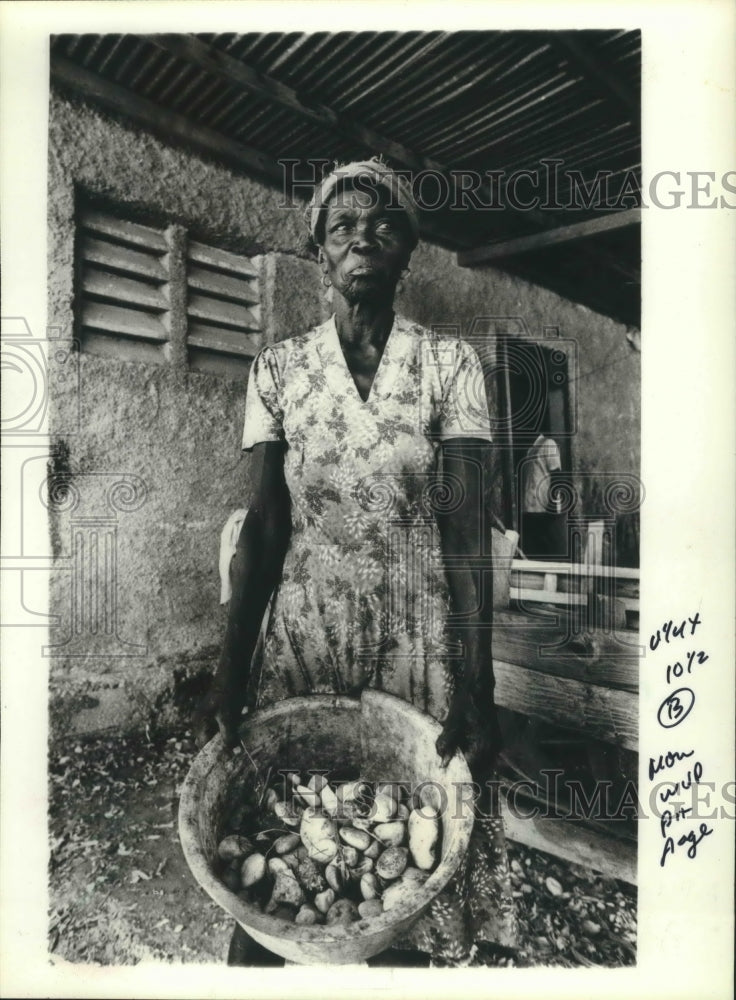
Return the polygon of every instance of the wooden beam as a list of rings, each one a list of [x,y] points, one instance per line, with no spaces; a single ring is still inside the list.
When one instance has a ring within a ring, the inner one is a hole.
[[[373,130],[337,113],[329,107],[318,102],[307,103],[291,88],[270,77],[256,71],[240,60],[203,42],[197,36],[177,34],[152,34],[145,36],[147,40],[172,56],[187,61],[235,86],[284,109],[304,120],[320,126],[343,137],[354,139],[362,145],[380,150],[399,163],[416,170],[445,170],[441,165],[420,155]]]
[[[565,640],[565,630],[554,621],[536,621],[529,615],[519,611],[498,609],[494,611],[493,644],[494,659],[521,667],[528,671],[574,680],[582,683],[637,694],[639,687],[640,660],[636,633],[622,633],[627,643],[631,643],[628,649],[610,635],[600,630],[594,633],[594,643],[584,638]]]
[[[637,885],[637,848],[635,844],[614,836],[608,836],[569,820],[535,817],[527,819],[520,815],[520,808],[510,808],[506,798],[502,795],[501,808],[506,834],[509,839],[568,861],[600,872],[606,877],[620,879],[632,885]]]
[[[632,750],[638,750],[638,696],[633,693],[552,675],[499,660],[494,654],[495,700],[499,706],[573,730],[585,736]]]
[[[540,249],[591,237],[602,233],[614,231],[640,223],[641,219],[641,210],[637,208],[608,214],[603,216],[521,237],[502,241],[458,253],[457,261],[460,266],[470,266],[534,251]]]

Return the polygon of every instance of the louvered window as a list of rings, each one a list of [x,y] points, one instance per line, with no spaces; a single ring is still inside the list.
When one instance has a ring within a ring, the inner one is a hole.
[[[262,343],[258,272],[252,259],[190,239],[182,227],[156,228],[125,220],[105,211],[84,207],[79,214],[77,238],[78,278],[76,318],[82,349],[94,354],[147,363],[171,363],[227,377],[243,377]]]
[[[189,366],[193,369],[221,373],[233,372],[246,365],[261,347],[260,314],[257,272],[247,258],[191,240],[187,248],[187,346]]]
[[[163,231],[120,219],[100,211],[86,210],[81,214],[78,247],[81,273],[80,306],[78,317],[83,348],[94,353],[146,361],[164,361],[163,346],[169,338],[169,248]]]

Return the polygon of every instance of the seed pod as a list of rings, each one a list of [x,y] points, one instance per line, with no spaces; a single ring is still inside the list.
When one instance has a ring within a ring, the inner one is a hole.
[[[335,793],[329,785],[325,785],[322,789],[320,793],[322,807],[327,814],[334,817],[337,813],[339,804]]]
[[[390,782],[379,782],[376,787],[376,793],[389,796],[398,804],[401,800],[401,787],[398,783]]]
[[[369,900],[377,898],[380,893],[378,881],[375,874],[368,873],[363,875],[360,881],[360,890],[364,900]]]
[[[360,851],[363,851],[370,846],[371,840],[370,836],[366,831],[358,830],[351,826],[345,826],[340,829],[339,834],[341,840],[346,844]]]
[[[218,855],[221,860],[225,862],[229,862],[242,859],[247,855],[253,852],[254,848],[252,843],[248,838],[235,834],[224,837],[218,847]]]
[[[326,914],[335,901],[336,897],[334,890],[332,888],[328,888],[317,894],[314,899],[314,904],[318,911],[323,914]]]
[[[305,810],[300,827],[300,835],[303,845],[307,848],[310,859],[326,864],[333,860],[338,850],[335,825],[333,821],[310,808]]]
[[[355,819],[364,817],[365,809],[363,804],[355,800],[349,800],[345,802],[338,802],[336,814],[336,818],[340,823],[352,825]]]
[[[327,778],[322,774],[316,773],[311,776],[307,787],[311,790],[320,793],[329,784]]]
[[[305,896],[302,887],[292,873],[287,868],[287,872],[281,872],[276,875],[274,886],[270,902],[271,906],[283,904],[294,906],[301,906],[305,901]]]
[[[359,852],[355,847],[345,845],[342,849],[342,856],[345,863],[349,868],[354,868],[359,862],[361,857]]]
[[[389,822],[394,816],[396,812],[396,803],[392,796],[381,793],[377,793],[369,814],[370,818],[379,824]]]
[[[358,780],[341,784],[337,789],[337,797],[339,801],[344,802],[363,799],[369,794],[370,789],[366,782],[359,779]]]
[[[278,819],[288,826],[293,827],[299,826],[301,820],[299,815],[288,805],[284,802],[279,801],[274,804],[273,810]]]
[[[373,871],[374,867],[374,861],[370,858],[365,857],[355,866],[351,869],[350,873],[351,877],[360,879],[364,875]]]
[[[271,875],[276,876],[277,874],[290,871],[289,867],[283,859],[279,857],[273,857],[268,860],[267,869]]]
[[[317,923],[319,919],[319,913],[314,907],[308,904],[304,904],[298,911],[294,920],[295,924],[307,926],[313,925]]]
[[[380,841],[388,846],[399,846],[404,840],[406,830],[406,826],[402,821],[394,820],[394,821],[377,825],[374,829],[374,834]]]
[[[408,822],[409,836],[409,848],[416,867],[425,870],[431,869],[435,862],[439,833],[439,821],[436,811],[425,805],[420,811],[415,810],[411,814]]]
[[[345,884],[345,880],[343,876],[342,870],[338,864],[332,862],[325,867],[325,878],[329,886],[336,893],[340,893],[343,889]]]
[[[301,785],[296,786],[296,793],[305,804],[305,805],[317,808],[321,807],[321,801],[320,794],[307,786]]]
[[[261,880],[264,876],[266,872],[266,859],[261,853],[254,853],[245,859],[241,867],[241,881],[243,888],[248,888]]]
[[[273,846],[275,851],[279,855],[283,855],[291,852],[299,845],[300,841],[299,835],[295,833],[287,834],[280,837],[275,841]]]
[[[277,793],[273,788],[268,788],[265,794],[263,803],[266,809],[273,810],[274,807],[279,800]]]
[[[393,846],[386,849],[377,860],[375,870],[377,875],[384,880],[394,880],[400,877],[403,873],[407,865],[408,856],[408,852],[406,848]]]
[[[365,858],[375,860],[380,854],[384,847],[383,843],[377,840],[372,840],[370,845],[363,853]]]
[[[326,888],[326,883],[325,878],[321,869],[313,860],[307,858],[299,863],[296,872],[296,876],[303,888],[309,892],[314,893],[322,891]]]
[[[364,900],[358,904],[358,911],[362,919],[368,919],[380,916],[383,911],[383,905],[380,900],[376,898]]]

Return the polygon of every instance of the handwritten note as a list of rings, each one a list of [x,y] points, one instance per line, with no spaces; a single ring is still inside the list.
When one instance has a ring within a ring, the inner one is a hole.
[[[679,854],[693,861],[698,855],[699,844],[714,831],[698,814],[699,786],[704,783],[705,768],[694,746],[676,746],[677,728],[695,711],[698,674],[703,669],[707,669],[708,655],[700,646],[702,621],[697,611],[694,616],[678,621],[668,620],[650,636],[649,645],[658,666],[662,663],[665,694],[657,710],[657,721],[661,729],[673,732],[659,756],[649,758],[649,781],[653,782],[651,802],[656,804],[660,823],[661,843],[660,867],[665,867],[668,859]]]

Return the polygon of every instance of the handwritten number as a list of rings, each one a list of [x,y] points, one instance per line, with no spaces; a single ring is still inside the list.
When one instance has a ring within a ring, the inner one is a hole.
[[[668,695],[661,704],[657,714],[659,724],[664,728],[672,728],[680,724],[690,712],[695,702],[695,695],[690,687],[682,687]]]

